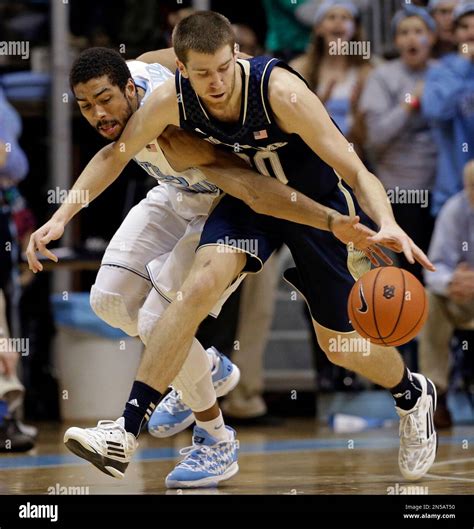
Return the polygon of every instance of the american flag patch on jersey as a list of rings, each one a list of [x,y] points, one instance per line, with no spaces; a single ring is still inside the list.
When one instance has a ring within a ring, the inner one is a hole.
[[[259,140],[268,138],[268,134],[266,130],[264,129],[265,130],[256,131],[253,133],[256,140]]]
[[[157,152],[157,146],[154,144],[150,144],[146,145],[146,147],[147,151],[152,152]]]

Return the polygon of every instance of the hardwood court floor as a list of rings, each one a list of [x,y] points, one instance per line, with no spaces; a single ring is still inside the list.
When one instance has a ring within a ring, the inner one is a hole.
[[[190,444],[191,429],[173,438],[160,440],[144,434],[140,437],[140,448],[122,481],[110,478],[69,452],[62,443],[63,432],[70,425],[41,425],[41,437],[36,449],[28,454],[0,455],[0,494],[47,494],[56,491],[80,492],[88,494],[126,494],[130,493],[177,494],[373,494],[387,495],[390,487],[413,486],[427,487],[427,494],[472,494],[474,490],[474,425],[459,426],[446,433],[441,433],[437,459],[430,472],[424,479],[416,483],[405,482],[399,472],[397,460],[398,446],[398,433],[396,427],[353,434],[338,435],[308,419],[292,419],[277,427],[239,428],[238,435],[241,447],[239,460],[240,472],[217,489],[205,489],[176,491],[165,489],[164,477],[173,468],[179,449]]]

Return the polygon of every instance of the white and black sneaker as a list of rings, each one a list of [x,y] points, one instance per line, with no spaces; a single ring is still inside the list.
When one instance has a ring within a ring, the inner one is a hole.
[[[121,479],[130,461],[133,454],[138,447],[138,443],[134,435],[128,432],[124,428],[124,418],[121,417],[115,421],[103,420],[98,422],[97,427],[91,428],[85,428],[71,427],[65,433],[64,438],[64,442],[68,449],[76,455],[87,460],[103,472],[110,476]]]
[[[400,418],[400,426],[399,430],[400,438],[399,465],[401,473],[405,479],[412,481],[422,478],[428,471],[435,460],[437,448],[437,434],[434,427],[434,412],[436,408],[437,399],[435,387],[431,380],[420,374],[412,373],[422,390],[422,394],[412,409],[406,410],[396,407],[397,412]]]

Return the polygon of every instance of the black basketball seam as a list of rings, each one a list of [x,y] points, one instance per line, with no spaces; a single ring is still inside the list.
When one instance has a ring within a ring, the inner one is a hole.
[[[372,310],[374,318],[376,329],[379,335],[378,339],[382,341],[385,346],[388,346],[385,341],[385,338],[381,336],[381,335],[377,320],[377,316],[375,303],[375,299],[376,285],[378,277],[381,272],[384,268],[383,267],[378,270],[378,271],[375,277],[373,285],[372,294]]]
[[[415,324],[411,329],[411,330],[404,335],[399,338],[400,340],[412,332],[413,329],[417,326],[419,322],[422,318],[423,317],[426,304],[426,293],[423,297],[423,303],[424,301],[423,309],[420,316]]]
[[[351,320],[354,319],[360,328],[366,335],[368,338],[376,340],[377,340],[381,338],[375,336],[371,336],[364,328],[359,321],[356,316],[356,309],[355,311],[352,305],[353,301],[352,296],[350,298],[350,311],[353,315],[353,317],[351,317]]]
[[[402,275],[403,283],[403,291],[402,302],[400,308],[399,314],[395,324],[390,334],[385,337],[387,339],[393,334],[400,320],[403,309],[405,298],[405,277],[403,272],[401,268],[397,268],[401,274]]]

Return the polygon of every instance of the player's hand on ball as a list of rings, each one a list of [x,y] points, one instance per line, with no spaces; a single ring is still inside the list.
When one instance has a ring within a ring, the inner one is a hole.
[[[43,266],[38,259],[36,253],[37,251],[44,256],[57,263],[58,259],[54,253],[47,249],[46,245],[53,240],[57,240],[63,235],[65,226],[63,222],[58,221],[51,219],[31,235],[27,248],[26,253],[30,270],[35,273],[43,270]]]
[[[424,253],[402,229],[394,222],[389,224],[383,225],[377,234],[370,238],[371,242],[388,248],[398,253],[404,253],[405,256],[409,263],[414,264],[415,260],[419,263],[426,269],[430,271],[435,271],[435,267]]]
[[[377,234],[373,230],[360,223],[360,216],[351,217],[344,215],[336,215],[333,219],[331,226],[332,233],[342,242],[347,245],[351,245],[356,249],[363,251],[372,263],[377,267],[381,263],[392,264],[390,257],[384,253],[383,249],[377,244],[370,241],[370,238]]]
[[[178,172],[184,171],[192,167],[208,165],[214,163],[216,158],[215,149],[213,145],[194,134],[174,126],[168,126],[159,138],[157,138],[158,143],[171,167]]]

